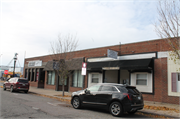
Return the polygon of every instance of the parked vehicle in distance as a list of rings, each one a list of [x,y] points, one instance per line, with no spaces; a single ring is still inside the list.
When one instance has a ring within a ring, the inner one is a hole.
[[[10,89],[11,92],[18,91],[25,91],[23,92],[28,93],[29,88],[29,84],[28,80],[24,78],[14,77],[15,78],[11,78],[5,82],[4,81],[3,88],[4,90],[9,89]]]
[[[130,86],[121,84],[109,83],[100,83],[84,90],[79,91],[75,92],[72,93],[72,97],[71,102],[72,106],[76,109],[80,108],[83,106],[94,106],[108,109],[113,116],[122,116],[124,112],[128,112],[129,114],[133,114],[138,110],[139,110],[143,109],[144,105],[144,103],[142,95],[134,86]]]

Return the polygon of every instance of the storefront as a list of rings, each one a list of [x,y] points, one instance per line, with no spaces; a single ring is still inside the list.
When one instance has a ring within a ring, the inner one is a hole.
[[[153,88],[153,83],[154,77],[153,79],[154,73],[154,58],[157,58],[152,56],[156,56],[156,53],[152,53],[151,54],[155,54],[148,57],[149,58],[142,56],[149,55],[150,53],[145,53],[147,54],[140,54],[132,55],[131,54],[131,58],[127,58],[123,60],[120,60],[120,57],[123,58],[130,56],[130,55],[122,56],[118,56],[118,59],[109,58],[109,60],[107,57],[103,58],[89,58],[88,61],[87,65],[88,71],[88,87],[93,85],[97,83],[117,83],[131,85],[136,86],[141,92],[146,93],[154,93]],[[137,55],[141,57],[137,59]],[[134,57],[135,59],[132,58]]]
[[[127,44],[104,47],[84,50],[77,51],[73,52],[74,56],[72,60],[75,64],[69,68],[70,73],[65,83],[65,91],[72,92],[84,89],[98,83],[117,83],[135,86],[139,90],[143,93],[143,98],[147,101],[151,101],[167,103],[179,104],[180,88],[180,63],[174,63],[169,55],[170,49],[169,45],[166,40],[162,39],[157,39],[159,40],[154,40]],[[52,89],[58,91],[62,91],[62,84],[57,74],[53,68],[53,62],[49,55],[44,56],[29,58],[25,59],[24,70],[24,75],[29,81],[31,86],[39,88]],[[108,51],[109,49],[117,52],[117,58],[108,57]],[[86,75],[82,75],[82,64],[83,62],[87,63],[87,70]]]

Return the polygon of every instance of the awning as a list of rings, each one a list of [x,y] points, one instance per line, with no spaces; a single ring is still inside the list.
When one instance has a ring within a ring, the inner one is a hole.
[[[82,67],[82,63],[84,60],[83,56],[82,58],[75,58],[69,61],[66,61],[67,65],[69,65],[68,70],[80,70]],[[42,70],[47,71],[53,71],[54,70],[53,67],[53,62],[55,61],[48,61],[44,69]]]
[[[87,65],[87,69],[89,70],[93,69],[97,69],[101,68],[102,69],[104,67],[120,67],[120,69],[134,70],[135,69],[152,69],[153,67],[153,59],[140,59],[136,60],[127,60],[111,61],[95,62],[88,62]]]

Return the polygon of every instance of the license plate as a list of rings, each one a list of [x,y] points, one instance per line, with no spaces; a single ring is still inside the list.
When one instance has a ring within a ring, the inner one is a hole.
[[[25,84],[22,85],[25,86]]]

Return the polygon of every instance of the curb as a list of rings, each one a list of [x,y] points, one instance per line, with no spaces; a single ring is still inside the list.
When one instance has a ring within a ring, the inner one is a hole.
[[[68,103],[66,104],[72,104],[70,102],[72,101],[68,99],[64,99],[63,97],[52,96],[41,94],[40,94],[33,92],[29,91],[29,94],[35,95],[39,96],[46,97],[58,100],[64,102]]]
[[[140,110],[136,112],[138,115],[138,112],[141,116],[141,113],[146,116],[148,116],[154,118],[180,118],[178,117],[172,116],[164,114],[162,114],[151,112],[146,111],[142,110]]]

